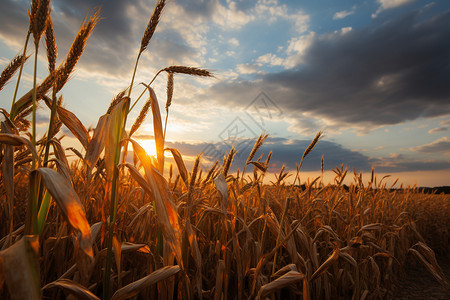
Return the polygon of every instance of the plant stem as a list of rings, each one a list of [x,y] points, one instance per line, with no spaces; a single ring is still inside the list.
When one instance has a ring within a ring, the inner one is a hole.
[[[117,141],[114,158],[114,165],[112,183],[111,192],[110,215],[109,219],[110,221],[108,227],[109,227],[107,245],[107,254],[105,266],[104,287],[104,300],[109,300],[111,296],[110,289],[112,252],[112,244],[115,224],[117,212],[118,204],[118,188],[119,172],[118,165],[120,160],[121,146],[121,142],[122,134],[125,129],[129,110],[128,107],[130,102],[128,102],[126,107],[124,108],[126,112],[124,116],[124,119],[121,125],[122,125],[119,131],[119,136],[117,137]],[[126,155],[126,150],[123,154]]]
[[[135,76],[137,69],[138,64],[141,53],[142,52],[140,52],[137,57],[135,64],[134,69],[132,76],[132,77],[129,90],[128,93],[128,97],[132,96],[131,95],[132,88],[134,83]]]
[[[25,60],[25,57],[29,39],[31,33],[32,32],[28,31],[24,47],[22,59],[22,63],[20,67],[16,84],[12,103],[10,113],[12,113],[12,110],[14,106],[16,99],[19,85],[21,77],[24,64]]]
[[[126,108],[126,112],[118,134],[116,147],[115,152],[114,161],[113,176],[112,181],[110,210],[108,238],[107,243],[107,254],[105,266],[104,283],[104,290],[103,292],[104,300],[109,300],[111,296],[110,290],[111,272],[112,250],[112,244],[115,224],[118,204],[117,203],[117,198],[118,186],[117,182],[119,178],[119,173],[118,166],[120,158],[121,146],[120,142],[122,134],[126,127],[127,116],[131,109]],[[131,93],[134,82],[136,72],[141,52],[140,52],[137,57],[134,68],[130,85],[128,92],[128,98],[130,98]],[[127,151],[125,148],[124,154],[125,156]]]
[[[52,102],[51,113],[49,123],[49,125],[45,147],[45,151],[43,165],[45,168],[47,165],[48,157],[49,155],[50,145],[49,143],[51,138],[50,136],[53,130],[53,124],[55,120],[57,107],[56,93],[56,89],[54,87],[52,95]]]
[[[32,144],[35,148],[36,144],[36,102],[37,94],[36,87],[37,67],[38,47],[35,47],[34,71],[33,76],[33,83],[32,104]],[[33,170],[36,166],[36,161],[33,155],[33,162],[32,166]]]
[[[166,138],[166,132],[168,117],[169,110],[167,108],[166,110],[165,122],[164,129],[163,138],[164,142]]]
[[[111,193],[110,218],[108,234],[107,247],[107,257],[105,267],[104,290],[103,292],[105,300],[109,300],[111,296],[110,290],[111,272],[112,250],[112,244],[114,231],[114,227],[116,219],[117,207],[117,197],[118,187],[117,182],[119,173],[116,165],[114,168],[113,175]]]
[[[142,93],[140,95],[135,101],[130,108],[129,111],[131,111],[137,103],[142,97],[145,93],[147,89],[144,89]],[[156,75],[153,78],[148,85],[149,86],[153,83],[156,78],[163,70],[159,70],[161,71],[158,71]]]

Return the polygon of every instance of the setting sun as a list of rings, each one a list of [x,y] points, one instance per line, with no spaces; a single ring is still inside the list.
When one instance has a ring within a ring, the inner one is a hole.
[[[308,1],[270,0],[165,0],[97,1],[1,0],[0,25],[0,299],[66,299],[71,295],[97,300],[138,299],[450,299],[450,84],[450,1],[422,0]]]
[[[155,140],[153,139],[139,139],[138,142],[144,149],[148,155],[155,156],[156,158],[156,149]]]

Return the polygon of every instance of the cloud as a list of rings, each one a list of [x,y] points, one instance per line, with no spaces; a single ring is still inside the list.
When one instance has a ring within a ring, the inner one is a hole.
[[[386,172],[390,173],[410,171],[443,170],[450,168],[450,162],[437,160],[415,160],[400,154],[393,154],[388,157],[376,158],[369,157],[358,151],[350,150],[335,142],[327,140],[321,140],[312,151],[305,159],[302,166],[302,171],[320,171],[321,167],[321,157],[324,156],[325,170],[331,170],[341,166],[342,164],[350,169],[354,169],[358,172],[369,172],[373,165],[378,172]],[[283,165],[286,165],[286,170],[295,171],[298,164],[304,151],[312,140],[306,140],[290,139],[278,137],[269,137],[255,155],[254,160],[259,158],[263,154],[262,161],[265,161],[270,151],[272,151],[272,157],[269,168],[269,172],[278,172]],[[190,157],[194,157],[203,152],[202,159],[203,167],[207,169],[218,159],[220,164],[224,156],[230,149],[232,145],[223,141],[207,143],[205,142],[197,143],[175,142],[168,142],[166,146],[178,149],[183,156]],[[233,162],[231,170],[236,171],[238,167],[241,171],[256,139],[244,138],[236,141],[238,151]]]
[[[257,73],[259,70],[258,66],[256,64],[252,64],[246,63],[244,64],[239,64],[236,66],[236,70],[241,74],[250,74]]]
[[[445,132],[450,130],[450,128],[446,127],[439,127],[431,129],[427,132],[431,134],[442,132]]]
[[[133,65],[134,51],[130,51],[130,44],[139,47],[139,39],[134,31],[134,20],[138,17],[143,17],[149,10],[140,6],[139,2],[130,3],[117,0],[113,0],[104,2],[101,8],[101,20],[94,30],[84,54],[76,68],[86,68],[106,74],[117,74]],[[59,1],[53,2],[52,15],[58,49],[58,63],[63,60],[83,20],[94,8],[92,1],[86,0],[67,3]],[[3,8],[0,13],[2,24],[0,31],[0,39],[14,48],[22,48],[28,25],[27,11],[30,4],[26,1],[16,1],[8,0],[2,2]],[[151,16],[147,15],[147,19]]]
[[[439,122],[440,127],[433,128],[428,131],[428,133],[433,134],[437,133],[442,132],[450,131],[450,116],[444,116],[442,121]]]
[[[344,11],[340,11],[335,13],[333,17],[333,20],[342,19],[346,18],[346,17],[355,13],[354,9],[349,11],[345,10]]]
[[[449,152],[450,150],[450,138],[448,137],[443,137],[431,143],[411,148],[412,151],[414,151],[426,153],[430,153]]]
[[[229,41],[230,44],[236,47],[240,46],[239,45],[239,40],[238,40],[235,38],[231,38]]]
[[[411,157],[401,154],[393,153],[387,157],[371,158],[370,160],[372,164],[377,172],[384,172],[391,173],[400,172],[429,171],[446,170],[450,168],[450,161],[441,160],[437,159],[414,159]]]
[[[88,78],[99,82],[103,80],[112,81],[118,78],[128,80],[134,64],[142,35],[153,11],[154,0],[150,2],[138,0],[132,1],[110,0],[103,3],[100,8],[101,19],[89,40],[86,49],[77,66],[77,78],[81,75],[96,74],[95,78]],[[213,5],[205,5],[194,2],[190,9],[195,6],[195,10],[186,13],[178,3],[170,1],[163,12],[162,18],[151,41],[147,51],[143,55],[141,65],[146,64],[152,68],[138,69],[138,76],[143,73],[151,73],[170,64],[201,65],[204,61],[204,57],[206,53],[206,33],[209,29],[202,18],[202,13],[211,17],[217,10],[218,1],[211,1]],[[53,1],[52,15],[58,48],[58,63],[63,60],[83,20],[94,9],[96,4],[89,0],[82,0],[73,2]],[[3,8],[0,12],[2,23],[0,30],[0,39],[14,49],[20,49],[23,45],[28,23],[27,9],[29,8],[29,2],[7,0],[2,3]],[[197,18],[189,17],[196,12]],[[178,1],[184,3],[189,1]]]
[[[372,14],[372,18],[376,18],[380,12],[381,12],[388,9],[392,9],[398,7],[414,2],[416,0],[379,0],[377,1],[380,5],[380,6],[376,12],[377,13]]]
[[[380,4],[382,9],[389,9],[405,5],[406,4],[414,2],[416,0],[378,0],[378,1]]]
[[[325,169],[333,169],[342,164],[358,170],[367,171],[371,170],[371,164],[368,157],[362,154],[349,150],[334,142],[321,140],[312,151],[305,159],[302,166],[302,171],[320,171],[321,165],[321,158],[324,154]],[[296,164],[300,162],[301,156],[312,140],[292,140],[284,138],[273,138],[269,137],[254,157],[254,161],[262,154],[264,154],[262,161],[266,159],[270,151],[273,153],[269,169],[270,173],[279,171],[282,165],[286,165],[287,170],[296,170]],[[195,156],[203,151],[204,163],[208,167],[207,161],[213,162],[219,158],[222,163],[223,156],[230,150],[231,145],[225,142],[201,143],[196,144],[180,142],[169,142],[167,147],[172,147],[178,149],[182,155]],[[232,166],[232,170],[242,169],[256,139],[240,139],[237,144],[238,153],[236,155]]]
[[[307,116],[336,130],[344,128],[356,128],[362,131],[368,131],[383,126],[397,124],[422,117],[426,118],[446,115],[450,113],[450,87],[447,82],[450,77],[450,40],[446,37],[450,36],[450,10],[425,20],[419,12],[412,12],[382,24],[377,24],[361,29],[354,29],[344,35],[341,32],[311,36],[310,44],[303,49],[302,59],[293,67],[277,73],[261,74],[251,81],[239,79],[229,82],[221,82],[210,88],[207,94],[215,96],[215,101],[227,106],[239,107],[247,105],[248,101],[263,88],[285,113],[285,118],[295,119],[299,116]],[[259,58],[261,63],[277,64],[281,63],[278,58],[271,55],[266,55]]]
[[[261,64],[266,64],[274,66],[280,66],[284,64],[284,60],[281,58],[271,53],[269,53],[258,57],[256,61]]]
[[[418,171],[431,171],[446,170],[450,168],[450,161],[426,161],[410,160],[406,160],[402,161],[386,166],[381,165],[379,166],[375,166],[375,170],[378,172],[397,172]]]

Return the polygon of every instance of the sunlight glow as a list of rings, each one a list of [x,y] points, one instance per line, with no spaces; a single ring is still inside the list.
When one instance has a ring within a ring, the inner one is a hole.
[[[156,149],[155,140],[153,139],[139,139],[138,142],[144,149],[148,155],[155,156],[156,158]]]

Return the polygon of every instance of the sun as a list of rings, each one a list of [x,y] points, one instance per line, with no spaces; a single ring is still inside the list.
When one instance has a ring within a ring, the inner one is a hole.
[[[144,149],[148,155],[155,156],[156,158],[156,149],[155,140],[153,139],[139,139],[138,142]]]

